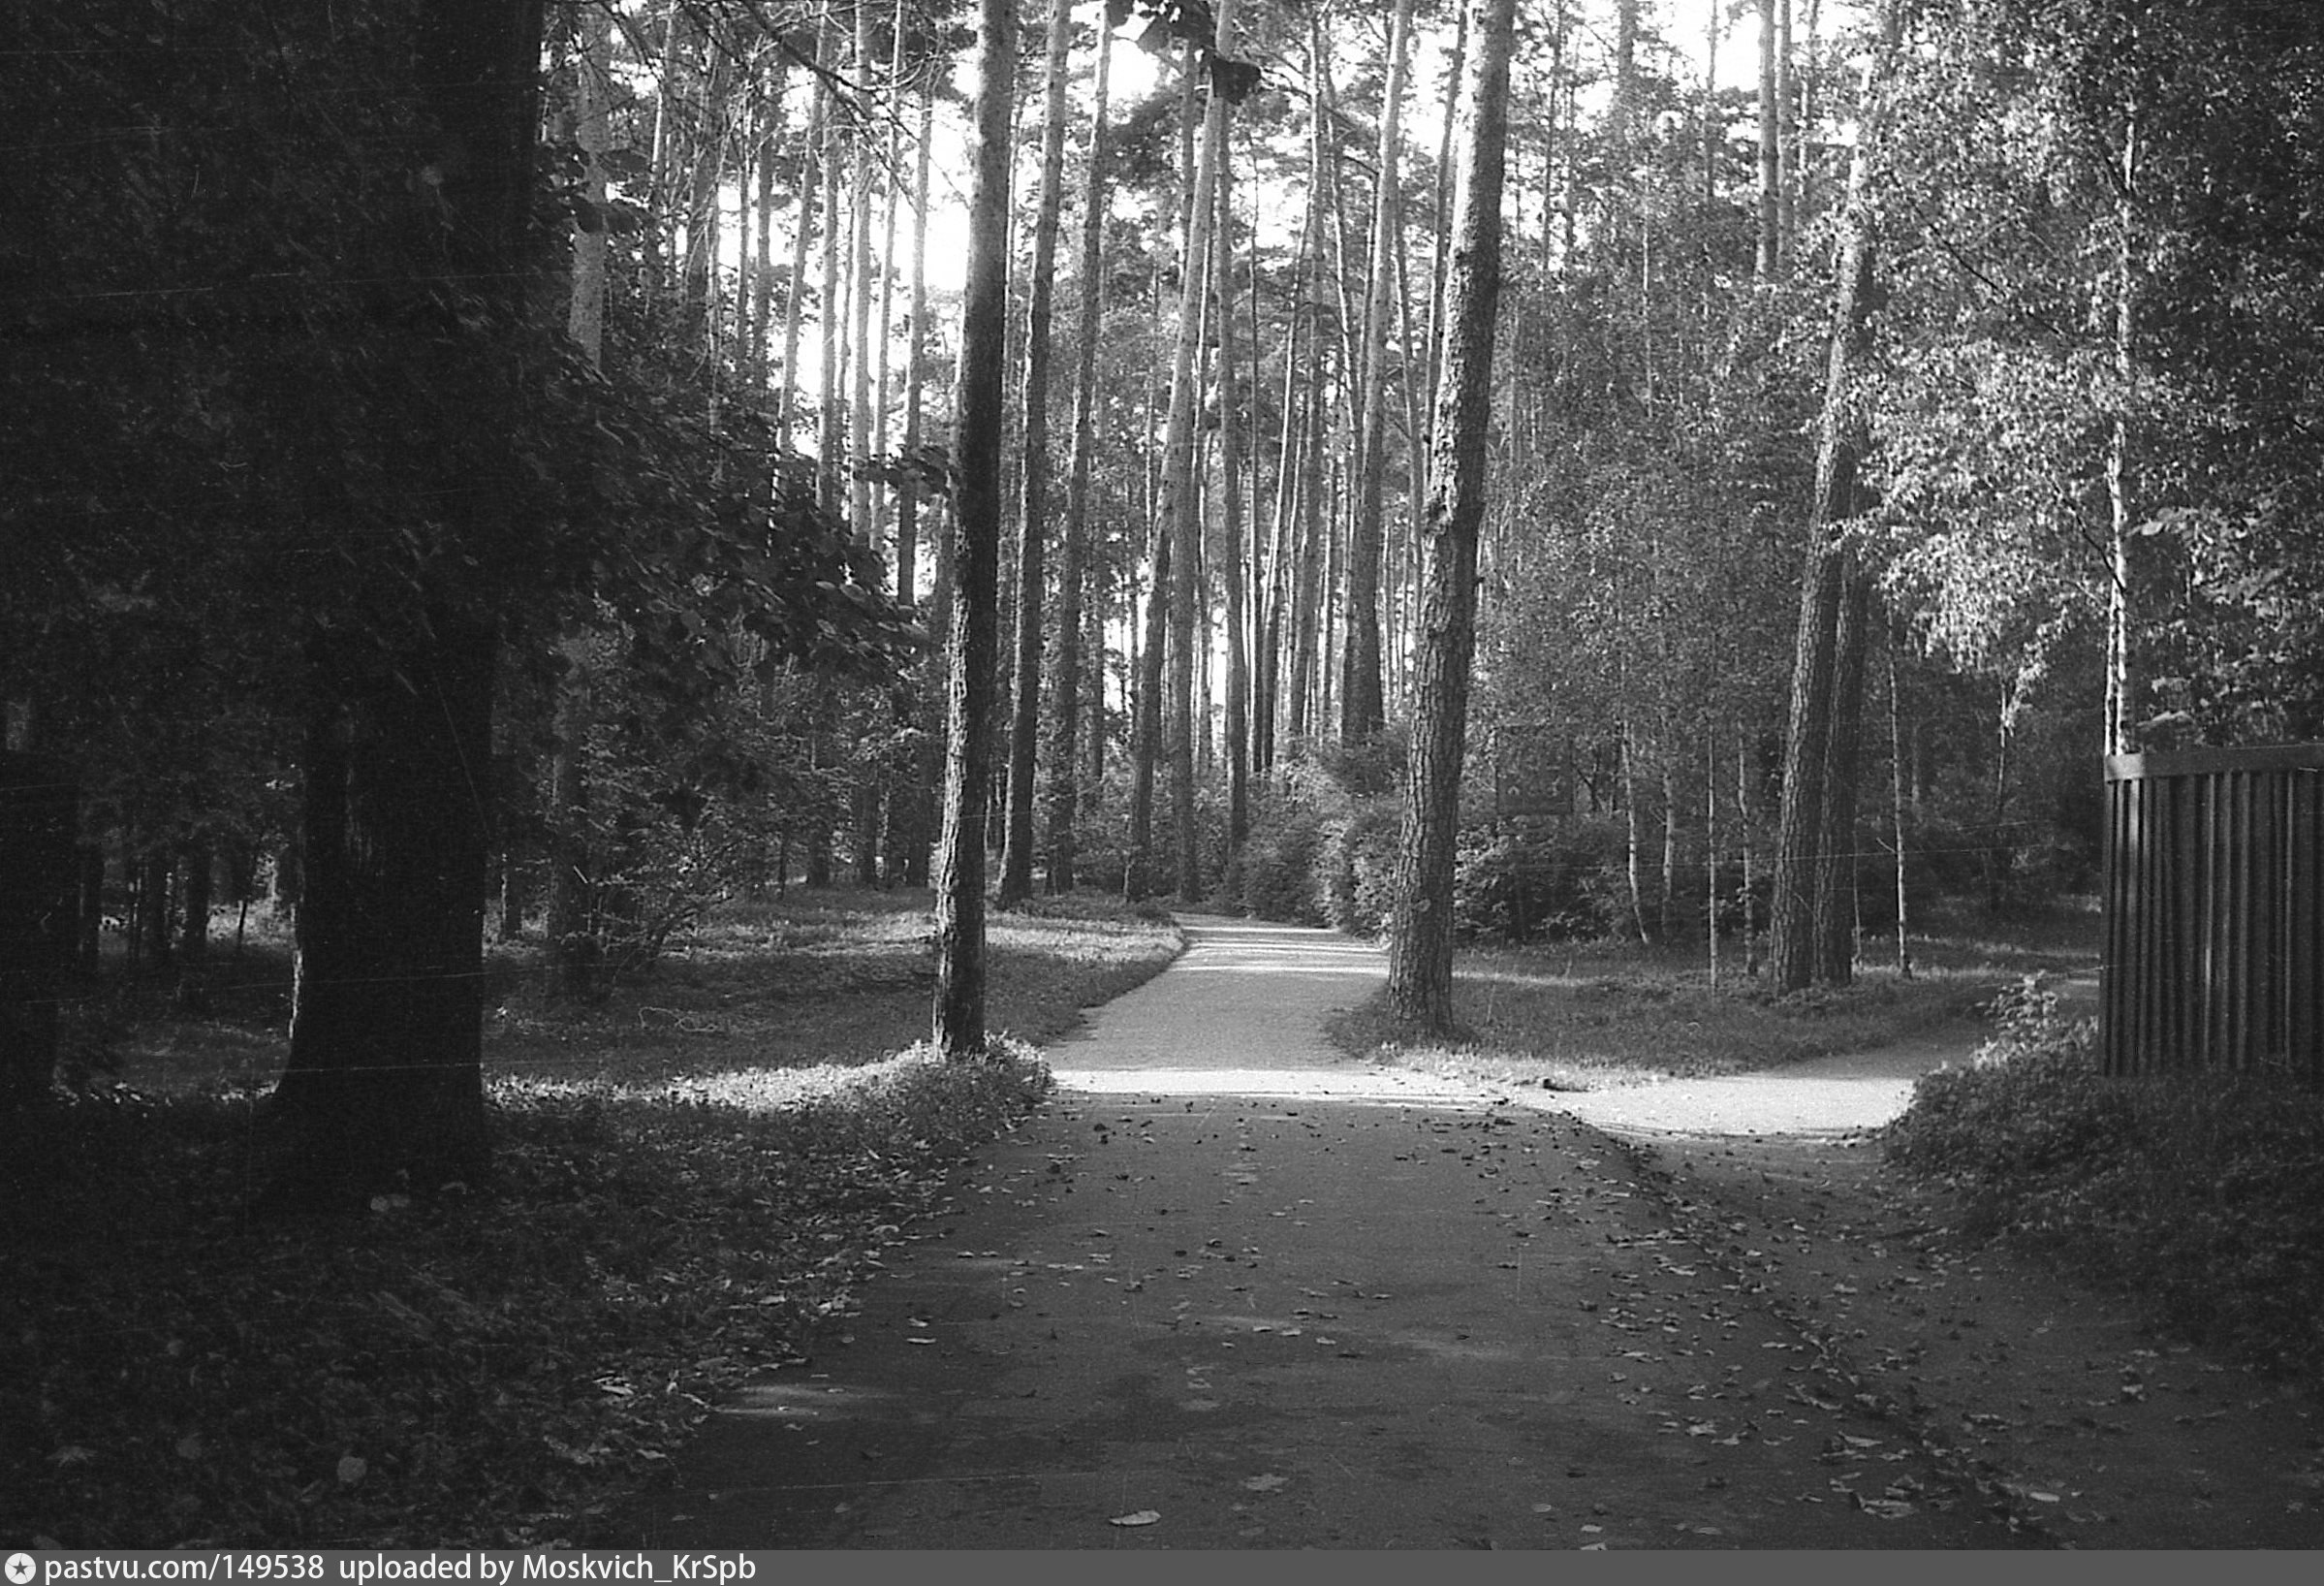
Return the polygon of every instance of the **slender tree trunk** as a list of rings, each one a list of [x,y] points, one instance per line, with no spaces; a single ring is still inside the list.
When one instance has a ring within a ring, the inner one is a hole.
[[[1741,932],[1745,975],[1755,978],[1759,971],[1755,883],[1754,804],[1751,798],[1746,733],[1739,727],[1737,738],[1736,779],[1736,802],[1741,852]]]
[[[1722,858],[1718,819],[1719,806],[1717,788],[1720,773],[1715,727],[1707,726],[1705,818],[1706,881],[1705,888],[1707,950],[1711,990],[1718,991],[1721,978],[1721,936],[1719,917],[1719,873]]]
[[[1096,354],[1104,311],[1103,230],[1105,218],[1108,100],[1113,34],[1110,10],[1100,10],[1091,133],[1080,235],[1071,451],[1058,570],[1058,639],[1052,684],[1053,702],[1047,806],[1050,891],[1067,893],[1076,885],[1076,825],[1080,810],[1081,716],[1087,684],[1083,639],[1085,564],[1089,532],[1089,498],[1097,416]],[[1103,642],[1092,649],[1102,712]],[[1102,601],[1088,603],[1102,611]]]
[[[1221,578],[1225,593],[1227,641],[1224,720],[1228,810],[1226,867],[1232,896],[1241,891],[1241,852],[1249,830],[1249,667],[1246,648],[1242,434],[1240,417],[1233,269],[1232,158],[1223,142],[1217,181],[1216,285],[1217,290],[1219,423],[1222,509]]]
[[[979,1057],[986,1048],[986,981],[984,813],[990,783],[987,728],[993,697],[997,638],[997,563],[1002,525],[1001,465],[1007,310],[1010,114],[1014,97],[1016,19],[1013,0],[981,0],[968,265],[963,298],[955,452],[958,475],[954,549],[947,765],[936,875],[936,982],[932,1040],[948,1059]]]
[[[1634,928],[1642,945],[1653,945],[1654,938],[1646,911],[1644,876],[1644,829],[1637,766],[1637,733],[1627,720],[1621,725],[1620,747],[1620,776],[1624,809],[1625,870],[1626,888]]]
[[[1764,282],[1779,278],[1783,267],[1779,206],[1781,176],[1779,131],[1780,118],[1777,5],[1787,0],[1758,0],[1760,29],[1758,105],[1757,277]]]
[[[611,97],[612,12],[596,11],[584,19],[577,67],[579,110],[575,131],[583,158],[581,197],[594,213],[594,220],[576,226],[573,241],[572,289],[567,332],[594,366],[601,363],[607,282],[607,177],[602,158],[611,146],[609,106]]]
[[[1900,978],[1909,980],[1914,976],[1909,945],[1909,911],[1907,882],[1907,819],[1896,637],[1892,630],[1886,649],[1891,765],[1892,823],[1895,856],[1896,957]]]
[[[754,265],[750,279],[750,328],[743,354],[743,376],[753,396],[763,396],[769,385],[769,361],[772,325],[772,289],[773,285],[772,220],[777,140],[781,125],[787,76],[787,57],[778,53],[770,69],[765,101],[761,108],[755,165],[756,183]]]
[[[1356,509],[1350,540],[1347,578],[1347,634],[1341,671],[1341,736],[1343,743],[1359,744],[1376,735],[1385,724],[1381,595],[1384,542],[1386,354],[1395,255],[1398,246],[1399,129],[1413,9],[1412,0],[1395,0],[1379,129],[1367,296],[1363,331],[1362,403]]]
[[[849,206],[851,230],[849,370],[851,383],[848,457],[859,465],[870,460],[873,433],[871,374],[872,370],[872,219],[874,208],[872,128],[863,123],[856,128]],[[859,82],[872,84],[877,74],[872,5],[857,0],[852,61]],[[874,486],[868,472],[858,465],[850,481],[850,523],[856,534],[872,544],[878,544],[873,520]]]
[[[2117,388],[2105,460],[2111,557],[2107,637],[2104,749],[2109,754],[2132,753],[2148,746],[2146,723],[2151,713],[2151,624],[2166,606],[2158,538],[2139,534],[2130,405],[2136,369],[2137,256],[2135,204],[2141,149],[2136,110],[2125,120],[2120,143],[2111,354]]]
[[[801,172],[794,197],[794,225],[790,270],[786,291],[780,379],[775,389],[773,416],[776,438],[784,447],[796,446],[795,428],[801,396],[798,374],[802,336],[808,266],[815,233],[813,198],[820,184],[819,163],[832,97],[830,86],[818,80],[811,95],[807,126],[801,144]]]
[[[1026,327],[1019,488],[1015,688],[1009,735],[1005,833],[997,902],[1002,908],[1021,905],[1032,897],[1040,713],[1050,476],[1048,413],[1053,306],[1052,287],[1061,204],[1069,49],[1073,24],[1070,0],[1051,0],[1040,185],[1036,209]]]
[[[1197,488],[1198,353],[1201,348],[1208,294],[1217,175],[1224,154],[1227,101],[1214,87],[1208,102],[1191,189],[1165,450],[1164,511],[1171,524],[1172,552],[1169,695],[1173,714],[1169,744],[1178,895],[1187,904],[1199,901],[1203,892],[1200,835],[1196,814],[1196,646],[1203,587],[1201,502]],[[1217,39],[1223,49],[1229,38],[1235,0],[1221,0],[1216,13]],[[1189,46],[1186,70],[1198,71],[1201,56]]]
[[[827,511],[839,516],[846,507],[844,414],[840,398],[844,345],[842,337],[844,279],[840,244],[841,146],[836,115],[827,116],[823,142],[818,321],[820,363],[818,386],[818,499]],[[819,47],[818,58],[828,58],[830,51]]]
[[[1474,69],[1467,91],[1468,133],[1460,180],[1454,252],[1444,293],[1448,338],[1433,428],[1436,451],[1428,504],[1429,574],[1422,624],[1405,820],[1400,838],[1391,932],[1389,999],[1397,1018],[1441,1033],[1452,1031],[1453,886],[1475,622],[1477,543],[1484,513],[1502,227],[1500,214],[1515,0],[1478,0]]]
[[[1777,260],[1786,262],[1795,250],[1798,232],[1797,218],[1800,162],[1798,143],[1800,125],[1797,113],[1793,31],[1793,0],[1777,0],[1775,91],[1777,161],[1776,202]]]
[[[1857,824],[1862,708],[1870,607],[1870,579],[1850,552],[1845,557],[1841,603],[1834,648],[1835,677],[1825,755],[1826,793],[1822,803],[1823,828],[1818,844],[1814,897],[1816,954],[1813,976],[1819,983],[1843,987],[1853,978],[1857,856]]]

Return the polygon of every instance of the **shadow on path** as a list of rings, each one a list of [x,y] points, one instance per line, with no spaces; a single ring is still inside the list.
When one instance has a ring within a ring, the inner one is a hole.
[[[1059,1095],[967,1175],[950,1211],[897,1236],[858,1315],[834,1325],[810,1361],[768,1373],[722,1409],[626,1539],[665,1547],[1816,1547],[2008,1545],[2010,1535],[1892,1426],[1853,1408],[1808,1344],[1676,1229],[1626,1156],[1586,1126],[1479,1089],[1349,1061],[1322,1039],[1324,1017],[1369,995],[1385,971],[1377,950],[1319,932],[1194,918],[1187,952],[1168,972],[1092,1014],[1087,1032],[1053,1049]]]

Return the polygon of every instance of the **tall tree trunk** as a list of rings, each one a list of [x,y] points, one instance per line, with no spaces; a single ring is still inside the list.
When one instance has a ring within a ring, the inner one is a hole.
[[[1838,627],[1835,639],[1835,676],[1825,756],[1826,794],[1822,803],[1823,829],[1819,837],[1814,894],[1816,955],[1812,977],[1819,983],[1840,987],[1852,982],[1855,949],[1856,849],[1862,711],[1870,605],[1870,578],[1846,552]]]
[[[929,216],[934,93],[922,92],[915,153],[914,197],[915,221],[903,447],[917,457],[924,435],[925,365],[927,356],[927,221]],[[921,774],[900,803],[907,814],[902,841],[904,880],[918,886],[930,880],[945,713],[949,710],[949,683],[945,682],[945,657],[940,653],[930,657],[926,667],[933,685],[926,689],[927,714],[918,756]],[[896,527],[898,598],[917,605],[917,544],[921,539],[924,502],[919,484],[908,482],[899,494]],[[929,557],[936,565],[930,631],[949,634],[951,519],[941,498],[931,508],[936,514],[936,543]]]
[[[2116,379],[2115,407],[2105,459],[2111,559],[2107,633],[2104,752],[2111,754],[2132,753],[2149,746],[2146,722],[2151,714],[2152,624],[2167,605],[2160,538],[2139,533],[2130,406],[2136,370],[2137,253],[2135,206],[2141,149],[2136,107],[2124,121],[2119,159],[2114,297],[2111,331],[2111,360]]]
[[[873,187],[872,128],[867,121],[856,128],[850,196],[851,223],[851,326],[849,361],[851,386],[848,456],[857,465],[870,460],[873,440],[872,383],[872,224],[875,195]],[[868,544],[878,544],[873,515],[874,489],[869,470],[858,465],[851,470],[849,523],[855,533]],[[874,83],[879,69],[874,48],[873,7],[864,0],[857,0],[853,62],[859,82]],[[887,329],[883,322],[878,331],[883,339]]]
[[[579,109],[575,131],[583,158],[581,196],[594,213],[594,220],[576,226],[573,241],[572,284],[567,331],[594,366],[601,363],[607,285],[607,175],[602,159],[611,146],[609,111],[611,98],[612,11],[600,9],[584,17],[578,68]]]
[[[1779,127],[1782,111],[1779,92],[1777,0],[1758,0],[1760,28],[1758,88],[1758,164],[1756,276],[1764,282],[1779,278],[1783,266],[1779,218],[1781,178]]]
[[[1203,599],[1202,515],[1197,484],[1198,359],[1206,314],[1218,166],[1223,162],[1227,102],[1214,86],[1209,98],[1191,188],[1165,449],[1164,509],[1171,531],[1169,697],[1172,714],[1169,744],[1178,895],[1186,903],[1198,902],[1203,892],[1200,837],[1196,814],[1198,727],[1194,684],[1197,661],[1198,603]],[[1216,13],[1217,37],[1223,48],[1233,17],[1234,0],[1221,0]],[[1199,72],[1202,56],[1190,44],[1186,55],[1188,73]]]
[[[1858,699],[1842,699],[1842,619],[1855,572],[1850,552],[1835,526],[1861,509],[1857,469],[1864,443],[1860,423],[1850,414],[1850,390],[1869,350],[1876,280],[1867,184],[1869,153],[1876,136],[1879,78],[1898,35],[1897,11],[1885,0],[1881,8],[1882,46],[1867,94],[1876,111],[1866,117],[1854,158],[1834,311],[1814,496],[1811,505],[1795,650],[1771,908],[1770,964],[1777,988],[1784,993],[1802,989],[1831,965],[1815,908],[1835,802],[1834,771],[1854,772],[1852,745],[1842,767],[1833,759],[1835,722],[1859,714],[1862,666],[1855,666]],[[1855,797],[1851,786],[1840,800],[1852,821]]]
[[[953,552],[947,766],[936,871],[934,1043],[948,1059],[962,1060],[982,1055],[987,1044],[984,814],[990,781],[987,728],[994,693],[993,666],[997,648],[997,563],[1002,525],[1001,465],[1007,319],[1010,117],[1015,92],[1015,0],[981,0],[968,261],[962,309],[954,455],[958,472]]]
[[[1886,648],[1888,716],[1891,762],[1892,825],[1895,860],[1896,961],[1900,978],[1909,980],[1914,976],[1909,945],[1909,912],[1907,881],[1907,809],[1906,805],[1896,637],[1892,629]]]
[[[841,146],[836,115],[828,115],[823,137],[818,320],[819,345],[817,495],[826,511],[841,516],[846,508],[844,416],[839,395],[845,344],[841,335],[844,286],[840,240]],[[831,51],[819,47],[818,58],[827,58]]]
[[[1799,142],[1800,131],[1794,67],[1793,0],[1777,0],[1775,83],[1777,162],[1776,200],[1777,259],[1787,261],[1794,251],[1799,234],[1797,221],[1800,168]]]
[[[1233,270],[1232,157],[1223,141],[1217,181],[1216,264],[1219,419],[1222,511],[1221,578],[1225,593],[1227,641],[1224,723],[1228,809],[1226,869],[1233,894],[1240,894],[1240,854],[1249,829],[1249,669],[1246,650],[1242,436],[1238,408],[1238,379]]]
[[[1015,685],[1010,723],[1005,830],[997,902],[1002,908],[1021,905],[1032,897],[1042,668],[1050,475],[1048,410],[1053,308],[1052,287],[1061,203],[1069,48],[1073,26],[1070,0],[1051,0],[1040,184],[1037,200],[1025,333],[1019,485]]]
[[[1515,0],[1476,0],[1475,63],[1467,93],[1469,130],[1460,179],[1455,246],[1444,294],[1448,339],[1433,428],[1435,456],[1428,503],[1429,576],[1422,621],[1405,817],[1399,844],[1391,933],[1389,999],[1397,1018],[1439,1033],[1452,1031],[1453,889],[1470,675],[1474,650],[1477,544],[1484,512],[1501,244],[1501,206]]]
[[[1351,530],[1346,587],[1347,633],[1341,670],[1341,739],[1357,745],[1375,736],[1385,724],[1381,596],[1384,544],[1386,356],[1395,258],[1398,243],[1398,164],[1400,112],[1407,69],[1413,0],[1395,0],[1379,129],[1367,294],[1364,320],[1361,368],[1362,405],[1355,515]]]
[[[272,1103],[293,1143],[277,1191],[286,1206],[345,1202],[383,1185],[432,1186],[473,1174],[487,1157],[481,1075],[482,941],[491,818],[480,778],[489,760],[498,631],[470,600],[434,597],[393,640],[346,630],[315,640],[304,775],[305,863],[290,1059]],[[466,276],[487,314],[417,333],[430,340],[413,350],[446,402],[445,433],[424,442],[441,463],[455,542],[480,549],[504,530],[522,470],[506,432],[505,342],[522,323],[520,256],[531,197],[542,0],[421,0],[413,31],[425,110],[460,158],[442,161],[442,264]],[[460,575],[448,566],[434,571],[451,587]]]
[[[1151,577],[1144,620],[1144,631],[1135,661],[1136,678],[1132,697],[1132,758],[1129,843],[1123,882],[1125,900],[1137,902],[1152,891],[1153,804],[1163,727],[1164,660],[1169,645],[1169,590],[1172,581],[1172,528],[1167,517],[1156,513],[1151,526]]]
[[[786,448],[796,447],[795,428],[801,397],[798,374],[805,307],[807,270],[814,238],[813,197],[819,187],[819,166],[825,127],[831,114],[832,89],[819,80],[811,93],[807,126],[801,143],[801,171],[794,196],[794,224],[790,270],[786,290],[780,378],[774,393],[773,427],[778,442]]]
[[[1052,731],[1046,814],[1049,840],[1049,889],[1053,893],[1071,892],[1076,883],[1076,827],[1080,803],[1080,726],[1086,685],[1083,638],[1086,548],[1089,532],[1089,494],[1098,397],[1095,358],[1104,311],[1103,231],[1105,217],[1108,102],[1113,33],[1110,10],[1101,7],[1087,174],[1083,193],[1079,255],[1071,451],[1058,568],[1057,648],[1052,682]],[[1103,644],[1095,654],[1102,696]]]

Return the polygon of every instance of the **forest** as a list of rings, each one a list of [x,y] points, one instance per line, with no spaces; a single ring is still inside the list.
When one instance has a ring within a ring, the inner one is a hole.
[[[934,890],[939,1043],[979,1048],[985,912],[1083,890],[1391,934],[1399,1012],[1442,1028],[1452,941],[1617,936],[1696,948],[1782,991],[1837,984],[1940,898],[2003,912],[2094,890],[2103,753],[2324,737],[2324,16],[2275,0],[345,0],[330,6],[95,0],[16,8],[0,74],[15,218],[0,245],[0,696],[6,707],[0,996],[10,1098],[44,1095],[86,1037],[61,986],[110,957],[160,971],[197,1008],[226,936],[256,909],[297,920],[299,981],[273,1115],[294,1145],[270,1194],[300,1205],[470,1173],[487,1151],[479,1042],[487,938],[545,940],[550,991],[585,1005],[720,904],[833,885]]]

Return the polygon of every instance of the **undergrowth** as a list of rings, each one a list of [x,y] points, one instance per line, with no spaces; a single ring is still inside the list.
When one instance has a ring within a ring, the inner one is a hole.
[[[487,1179],[431,1198],[380,1197],[362,1218],[261,1221],[249,1214],[269,1160],[263,1096],[285,1050],[278,1020],[171,1017],[123,1002],[110,1057],[125,1084],[93,1084],[0,1128],[0,1537],[78,1547],[494,1545],[606,1542],[620,1503],[682,1443],[722,1389],[809,1347],[818,1322],[846,1313],[884,1251],[944,1204],[950,1175],[969,1152],[1033,1109],[1050,1081],[1032,1048],[1002,1040],[991,1062],[949,1064],[908,1042],[926,1028],[926,918],[905,900],[833,894],[721,914],[638,986],[581,1009],[548,1005],[509,973],[486,1043],[494,1163]],[[1092,900],[995,917],[989,1023],[1043,1037],[1168,964],[1176,930]]]
[[[1996,1031],[1967,1067],[1940,1069],[1920,1080],[1909,1107],[1884,1136],[1889,1159],[1960,1194],[1965,1232],[2041,1251],[2088,1282],[2140,1297],[2172,1329],[2267,1371],[2314,1379],[2324,1375],[2324,1097],[2277,1075],[2181,1073],[2139,1079],[2110,1079],[2099,1070],[2092,1021],[2060,1018],[2054,996],[2036,976],[1995,999]]]
[[[1007,1046],[989,1063],[948,1064],[925,1049],[841,1074],[809,1094],[789,1075],[642,1088],[504,1079],[492,1087],[497,1152],[491,1181],[428,1202],[383,1198],[361,1221],[254,1222],[244,1216],[250,1106],[225,1099],[87,1099],[49,1114],[36,1138],[12,1140],[9,1184],[41,1238],[13,1237],[0,1252],[0,1325],[11,1342],[0,1403],[0,1534],[77,1546],[271,1545],[521,1545],[586,1540],[611,1493],[667,1457],[706,1412],[708,1399],[757,1367],[799,1352],[817,1319],[848,1310],[851,1290],[908,1221],[936,1206],[960,1153],[1021,1118],[1048,1089],[1048,1071],[1029,1048]]]

